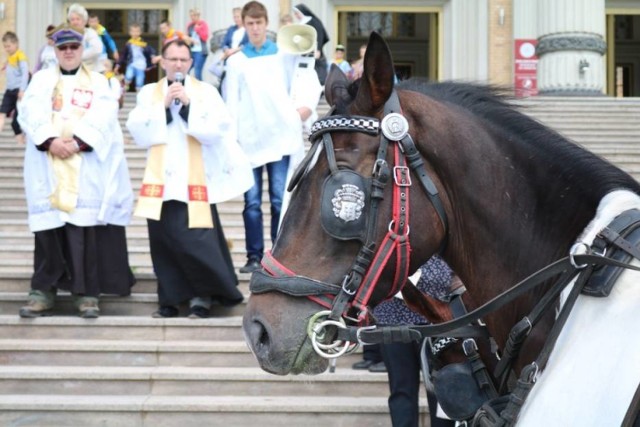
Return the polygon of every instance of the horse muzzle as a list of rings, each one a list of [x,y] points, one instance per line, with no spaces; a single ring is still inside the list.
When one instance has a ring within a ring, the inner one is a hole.
[[[278,375],[297,374],[318,374],[324,372],[328,365],[328,361],[316,354],[307,333],[307,323],[303,320],[297,323],[294,319],[306,319],[312,316],[317,309],[317,305],[305,299],[291,297],[278,292],[269,292],[262,294],[255,294],[250,297],[243,319],[243,330],[246,341],[262,369],[270,373]],[[282,311],[278,307],[287,307],[286,311]]]

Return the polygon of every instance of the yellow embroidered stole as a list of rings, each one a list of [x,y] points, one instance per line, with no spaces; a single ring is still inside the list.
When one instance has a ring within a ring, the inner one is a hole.
[[[194,137],[187,135],[188,147],[188,206],[189,228],[214,228],[208,197],[201,143]],[[157,220],[160,220],[163,200],[165,175],[164,170],[166,143],[154,145],[150,147],[145,171],[138,201],[134,214],[136,216]],[[153,103],[164,103],[163,90],[166,78],[158,82],[153,97]],[[201,93],[198,88],[199,83],[193,79],[189,81],[193,86],[193,94]]]
[[[62,76],[59,74],[57,83],[54,88],[52,95],[52,119],[53,127],[61,138],[72,138],[74,125],[83,117],[93,100],[93,93],[90,73],[83,64],[78,71],[74,86],[72,90],[70,99],[64,99],[64,82]],[[65,212],[72,212],[77,206],[79,191],[80,170],[82,159],[81,153],[75,153],[66,159],[62,159],[47,152],[56,181],[56,186],[49,198],[52,207]]]

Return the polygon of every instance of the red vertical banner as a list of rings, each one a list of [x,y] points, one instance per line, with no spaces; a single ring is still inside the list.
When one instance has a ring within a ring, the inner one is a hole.
[[[538,91],[537,86],[537,69],[538,59],[535,53],[537,43],[537,39],[516,39],[514,57],[515,64],[514,71],[514,85],[516,97],[525,97],[537,95]]]

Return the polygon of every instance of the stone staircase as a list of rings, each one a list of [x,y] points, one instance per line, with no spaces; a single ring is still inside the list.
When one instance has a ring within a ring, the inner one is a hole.
[[[640,98],[579,98],[535,97],[517,101],[518,104],[523,106],[523,111],[558,131],[565,136],[613,163],[632,175],[636,180],[640,180]]]
[[[21,320],[16,313],[26,298],[32,266],[33,238],[27,227],[22,174],[23,148],[14,142],[6,125],[0,136],[0,361],[0,425],[7,426],[277,426],[390,426],[386,401],[388,390],[386,375],[350,370],[350,364],[359,359],[358,354],[339,359],[336,371],[313,377],[303,376],[277,377],[260,371],[245,344],[241,330],[242,305],[231,309],[214,308],[213,317],[205,320],[176,319],[153,319],[149,316],[157,304],[145,222],[135,217],[127,230],[131,264],[138,281],[130,298],[101,298],[102,317],[94,320],[76,318],[68,296],[62,295],[55,317]],[[640,99],[584,99],[534,98],[519,101],[529,113],[640,178]],[[232,257],[237,268],[245,262],[241,197],[217,206],[227,238],[232,242]],[[135,192],[139,189],[146,152],[129,143],[126,149]],[[135,99],[128,95],[120,117],[123,125]],[[248,275],[241,275],[240,289],[248,297]],[[422,404],[423,425],[428,426],[428,413]]]

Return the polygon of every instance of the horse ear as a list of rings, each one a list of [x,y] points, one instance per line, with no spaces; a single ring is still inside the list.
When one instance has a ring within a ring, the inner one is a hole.
[[[390,50],[387,44],[382,37],[376,32],[372,32],[365,53],[362,79],[353,107],[363,114],[367,113],[371,114],[380,110],[392,93],[395,78],[393,62]]]
[[[351,100],[351,97],[348,92],[348,88],[350,81],[340,68],[336,64],[332,64],[328,75],[325,81],[325,98],[330,106],[335,106],[338,101],[341,100],[348,104]]]

